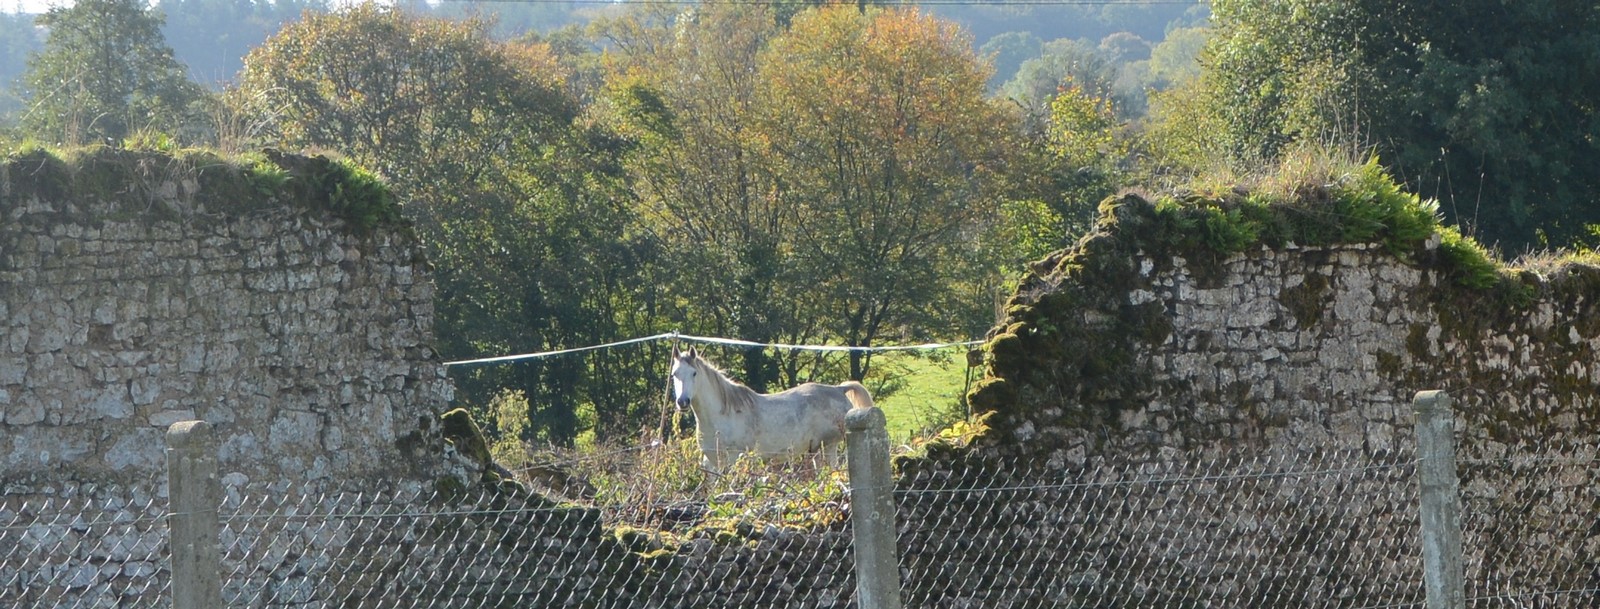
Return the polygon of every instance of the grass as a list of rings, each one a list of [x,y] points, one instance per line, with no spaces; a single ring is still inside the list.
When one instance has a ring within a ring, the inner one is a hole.
[[[1114,232],[1137,248],[1158,253],[1217,257],[1242,252],[1264,245],[1276,248],[1289,244],[1318,246],[1357,243],[1379,243],[1402,261],[1437,258],[1431,264],[1453,284],[1478,290],[1497,289],[1516,291],[1516,276],[1487,249],[1443,223],[1436,202],[1405,191],[1373,157],[1364,162],[1334,156],[1324,151],[1308,149],[1286,156],[1279,165],[1257,168],[1256,173],[1240,174],[1226,171],[1196,177],[1188,185],[1161,195],[1114,199],[1102,204],[1102,225],[1108,228],[1125,217],[1136,220]],[[1153,215],[1140,221],[1137,214],[1117,211],[1121,201],[1153,206]],[[1442,239],[1435,257],[1424,246],[1437,234]]]
[[[118,204],[111,213],[131,212],[141,214],[166,208],[151,203],[171,195],[158,194],[170,186],[180,199],[195,199],[211,212],[225,211],[240,215],[287,205],[326,210],[343,221],[356,234],[365,235],[380,226],[404,227],[397,201],[382,180],[374,173],[343,160],[268,152],[224,156],[207,149],[178,148],[172,139],[156,134],[144,134],[119,146],[94,145],[56,149],[27,140],[17,141],[0,138],[0,189],[18,201],[32,196]],[[189,214],[185,222],[209,216]]]
[[[961,399],[967,388],[966,348],[958,347],[926,353],[890,352],[875,356],[874,366],[884,366],[889,373],[885,386],[889,390],[879,389],[881,395],[875,400],[878,407],[884,411],[891,440],[898,443],[936,431],[965,416]]]
[[[739,538],[752,538],[771,527],[808,530],[835,527],[845,521],[847,476],[843,470],[813,457],[765,460],[741,456],[718,474],[701,468],[699,448],[692,437],[669,439],[650,438],[636,446],[568,449],[527,447],[514,459],[519,465],[509,467],[516,479],[541,494],[574,505],[599,508],[602,520],[609,526],[667,533],[674,538],[711,537],[725,542],[729,533]]]

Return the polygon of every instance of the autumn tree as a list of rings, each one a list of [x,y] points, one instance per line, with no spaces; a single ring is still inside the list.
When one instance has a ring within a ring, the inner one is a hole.
[[[763,95],[768,96],[764,127],[775,157],[781,161],[782,195],[799,214],[790,235],[797,265],[809,279],[806,315],[827,324],[828,333],[853,346],[871,346],[884,336],[912,340],[948,330],[988,303],[952,302],[952,284],[960,280],[955,264],[971,246],[970,235],[995,216],[1003,197],[997,175],[1008,161],[1009,135],[1018,132],[1013,118],[983,96],[988,73],[957,26],[911,9],[858,10],[847,6],[829,6],[797,15],[788,31],[773,40],[758,66]],[[871,361],[863,352],[851,352],[850,376],[861,379]]]
[[[605,115],[640,146],[628,161],[641,216],[663,244],[662,257],[687,325],[764,342],[837,342],[868,347],[886,335],[898,340],[965,335],[976,317],[990,323],[988,299],[957,288],[995,282],[995,268],[974,258],[979,235],[993,235],[1006,182],[1000,179],[1017,147],[1015,116],[983,97],[987,70],[957,26],[915,11],[833,5],[799,11],[784,24],[782,11],[760,6],[709,5],[693,8],[647,8],[597,27],[614,54],[603,107]],[[743,379],[754,387],[808,380],[841,362],[809,353],[767,353],[754,349],[743,352]],[[859,379],[869,372],[870,359],[857,352],[840,372]]]
[[[23,80],[25,110],[21,120],[24,131],[47,141],[74,143],[106,141],[119,142],[137,130],[151,129],[174,134],[191,122],[190,104],[202,96],[201,89],[187,78],[185,69],[174,58],[161,33],[162,18],[141,0],[81,0],[68,7],[54,7],[36,21],[50,31],[41,51],[30,58]]]
[[[574,102],[560,91],[560,71],[544,49],[495,43],[488,38],[481,23],[426,19],[369,3],[334,13],[307,13],[302,20],[285,27],[246,57],[239,87],[253,94],[242,98],[258,116],[271,118],[272,135],[287,146],[336,148],[379,171],[414,199],[426,191],[448,191],[493,169],[497,157],[484,152],[506,149],[520,138],[549,138],[561,132],[578,112]]]
[[[388,177],[425,242],[439,288],[437,329],[442,356],[457,359],[584,346],[612,340],[650,324],[646,274],[654,257],[650,240],[632,228],[618,159],[628,144],[616,136],[574,121],[579,110],[547,45],[493,42],[482,24],[416,17],[401,10],[366,4],[330,14],[311,14],[281,31],[246,58],[239,99],[248,101],[254,114],[269,119],[270,131],[282,145],[340,150]],[[518,393],[530,409],[526,440],[570,445],[590,423],[613,433],[637,419],[653,393],[647,361],[627,361],[604,355],[527,360],[503,366],[452,368],[462,402],[484,407],[503,390]]]
[[[767,5],[710,5],[687,11],[666,7],[650,7],[595,27],[617,50],[609,91],[612,119],[642,144],[630,161],[641,214],[664,242],[664,264],[682,271],[670,287],[688,303],[682,329],[761,342],[797,342],[813,335],[814,326],[796,315],[788,285],[794,282],[792,252],[785,244],[797,215],[781,191],[760,117],[765,101],[753,76],[759,54],[779,31],[774,13]],[[760,347],[741,350],[742,382],[759,391],[798,375],[794,354],[771,354]]]

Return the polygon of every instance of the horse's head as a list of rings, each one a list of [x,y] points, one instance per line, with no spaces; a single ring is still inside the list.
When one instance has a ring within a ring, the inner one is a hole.
[[[699,360],[695,350],[691,348],[687,351],[675,353],[670,374],[672,380],[674,400],[677,407],[681,409],[688,407],[694,394],[697,380],[700,374]]]

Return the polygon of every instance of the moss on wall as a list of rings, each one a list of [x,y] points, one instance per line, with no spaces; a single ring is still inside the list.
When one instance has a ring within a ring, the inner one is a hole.
[[[1600,331],[1595,302],[1600,301],[1600,270],[1592,260],[1572,256],[1535,270],[1507,268],[1481,246],[1439,222],[1436,207],[1402,191],[1373,163],[1293,189],[1291,195],[1254,193],[1239,187],[1214,194],[1178,193],[1156,198],[1131,192],[1102,202],[1096,230],[1076,245],[1034,264],[1007,305],[1006,318],[989,334],[987,375],[967,396],[974,412],[993,412],[996,432],[978,443],[992,448],[1026,439],[1036,427],[1048,425],[1114,435],[1125,412],[1148,406],[1150,396],[1174,391],[1155,382],[1140,357],[1158,352],[1210,352],[1202,334],[1173,327],[1172,303],[1153,295],[1162,288],[1151,283],[1178,270],[1199,289],[1220,288],[1234,266],[1287,252],[1310,271],[1277,294],[1277,302],[1303,331],[1339,333],[1338,319],[1330,319],[1338,280],[1322,272],[1330,248],[1392,256],[1398,263],[1425,273],[1410,308],[1435,311],[1444,338],[1469,351],[1491,333],[1527,327],[1526,318],[1536,303],[1553,303],[1562,320],[1541,342],[1582,360],[1581,347],[1561,347],[1569,334],[1594,338]],[[1398,383],[1427,384],[1444,382],[1440,374],[1461,374],[1460,388],[1487,392],[1510,386],[1511,375],[1471,363],[1443,366],[1430,323],[1401,326],[1402,345],[1372,356],[1378,375]],[[1207,401],[1244,410],[1260,399],[1225,383],[1209,394],[1180,387],[1166,399]],[[1592,388],[1589,381],[1566,377],[1531,381],[1519,378],[1517,383],[1540,385],[1523,389],[1576,395]],[[1189,344],[1170,345],[1176,332]],[[1440,370],[1414,370],[1421,362]]]
[[[1314,273],[1306,275],[1302,284],[1284,290],[1280,296],[1280,300],[1293,315],[1299,328],[1312,328],[1322,321],[1323,313],[1329,302],[1329,286],[1328,277]]]
[[[292,207],[325,212],[344,221],[351,233],[365,234],[379,227],[398,228],[406,226],[393,195],[376,175],[348,163],[321,156],[307,157],[268,150],[229,158],[206,150],[137,150],[95,146],[61,152],[32,146],[9,149],[0,161],[0,214],[31,200],[52,202],[56,212],[80,221],[138,218],[202,222],[269,209]]]
[[[444,439],[456,448],[458,453],[480,464],[487,470],[489,465],[493,460],[486,440],[479,427],[466,409],[457,408],[441,415],[442,431]]]

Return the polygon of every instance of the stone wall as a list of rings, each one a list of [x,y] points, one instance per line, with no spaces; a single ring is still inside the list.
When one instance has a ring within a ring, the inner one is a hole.
[[[1420,589],[1416,480],[1405,468],[1416,459],[1411,398],[1420,390],[1441,389],[1453,395],[1466,536],[1467,594],[1567,606],[1591,603],[1600,572],[1596,454],[1600,392],[1595,356],[1600,338],[1600,268],[1570,260],[1502,274],[1491,285],[1468,286],[1438,233],[1402,248],[1393,243],[1259,244],[1226,255],[1149,240],[1139,230],[1159,221],[1155,205],[1130,196],[1108,207],[1099,232],[1043,262],[1025,279],[986,347],[988,374],[969,397],[991,428],[976,451],[955,458],[981,464],[1022,463],[1057,478],[1099,480],[1113,476],[1107,462],[1155,464],[1266,458],[1304,471],[1365,472],[1353,479],[1296,484],[1235,508],[1236,494],[1166,495],[1161,510],[1142,512],[1132,500],[1094,508],[1056,497],[1004,501],[1012,511],[1033,514],[1012,527],[980,527],[971,533],[1002,547],[1024,547],[1034,538],[1086,541],[1086,546],[1053,547],[1049,564],[1082,564],[1085,570],[1064,576],[1107,606],[1146,606],[1147,593],[1178,594],[1216,606],[1254,606],[1267,597],[1303,605],[1387,606],[1421,601],[1410,592]],[[1085,584],[1083,571],[1114,582],[1128,564],[1205,574],[1130,595]],[[1198,538],[1245,562],[1212,553],[1179,554],[1176,541]],[[1127,535],[1151,519],[1167,523],[1159,534]],[[1303,478],[1268,474],[1261,481]],[[1222,479],[1256,480],[1229,472]]]
[[[164,467],[162,433],[174,421],[200,418],[217,428],[222,472],[237,479],[327,480],[393,476],[416,461],[401,454],[408,439],[417,441],[450,399],[451,387],[430,345],[433,292],[417,242],[406,229],[387,228],[360,235],[332,213],[254,194],[265,202],[219,201],[192,172],[167,171],[98,196],[84,188],[97,167],[88,162],[74,169],[36,166],[32,170],[64,172],[64,189],[30,188],[11,180],[0,203],[0,484],[149,479]],[[14,177],[30,169],[14,162],[7,173]],[[113,154],[98,161],[139,163]]]
[[[1042,452],[1081,460],[1095,454],[1173,454],[1217,449],[1390,451],[1411,442],[1411,396],[1419,390],[1444,389],[1456,399],[1464,446],[1502,455],[1507,444],[1530,440],[1551,443],[1588,442],[1599,431],[1600,383],[1594,355],[1600,344],[1600,268],[1572,262],[1506,276],[1495,288],[1457,286],[1440,260],[1437,234],[1409,252],[1396,252],[1380,244],[1353,243],[1308,247],[1291,244],[1214,257],[1201,252],[1161,252],[1110,232],[1090,236],[1078,250],[1059,254],[1024,283],[988,345],[990,374],[973,397],[981,408],[995,411],[989,445],[1006,454]],[[1131,224],[1152,211],[1151,205],[1133,197],[1111,211]]]
[[[0,547],[0,606],[146,606],[165,602],[170,575],[166,546],[165,432],[168,424],[185,419],[206,419],[216,430],[221,481],[229,494],[267,495],[290,484],[315,489],[402,483],[417,487],[459,468],[443,457],[437,421],[453,390],[430,344],[434,293],[417,240],[402,222],[372,225],[341,211],[382,212],[385,200],[334,200],[351,171],[326,159],[276,155],[245,167],[202,154],[194,158],[99,148],[65,161],[36,151],[0,161]]]

